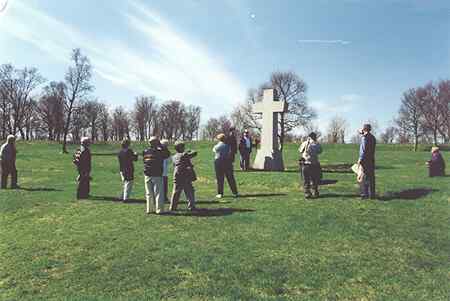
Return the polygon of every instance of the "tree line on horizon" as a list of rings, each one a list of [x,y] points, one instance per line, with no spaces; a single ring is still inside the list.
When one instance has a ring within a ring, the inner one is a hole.
[[[134,140],[143,141],[154,135],[170,140],[212,140],[220,133],[226,133],[233,125],[239,132],[248,129],[259,134],[261,115],[253,113],[252,105],[262,100],[263,90],[267,88],[273,88],[279,100],[285,101],[288,105],[287,111],[278,115],[278,136],[281,151],[285,142],[295,141],[303,138],[294,131],[301,128],[306,132],[315,131],[324,143],[346,143],[348,136],[348,122],[343,116],[336,116],[329,121],[326,133],[321,133],[314,121],[318,114],[308,103],[306,95],[308,84],[293,71],[278,71],[271,74],[269,80],[263,83],[259,87],[250,89],[245,101],[235,106],[230,114],[209,119],[200,127],[201,107],[193,105],[187,105],[177,100],[171,100],[158,103],[155,96],[142,96],[136,97],[133,108],[127,111],[123,106],[110,107],[93,95],[94,87],[92,83],[92,66],[87,56],[83,55],[80,49],[73,49],[71,56],[71,60],[63,80],[47,82],[37,69],[27,67],[20,69],[10,64],[0,65],[0,138],[5,139],[8,134],[17,135],[26,140],[39,139],[61,142],[63,152],[67,152],[67,143],[79,142],[82,136],[88,136],[95,142],[121,141],[125,138]],[[410,89],[403,93],[398,114],[387,128],[380,132],[376,119],[367,121],[372,124],[373,130],[382,143],[413,144],[416,151],[419,143],[436,144],[450,142],[450,80],[442,80],[436,83],[431,82],[423,86]],[[360,137],[356,134],[350,137],[350,143],[359,143]]]
[[[170,100],[161,103],[157,103],[155,96],[142,96],[136,97],[133,108],[128,110],[121,106],[112,108],[93,95],[94,87],[92,83],[92,66],[87,56],[83,55],[80,49],[74,49],[71,56],[71,63],[66,72],[63,80],[47,82],[37,69],[26,67],[22,69],[17,68],[11,64],[0,65],[0,138],[5,139],[8,134],[18,135],[25,140],[37,139],[55,141],[62,143],[63,152],[67,152],[67,142],[80,142],[81,137],[86,136],[91,138],[95,142],[121,141],[126,138],[141,141],[148,140],[153,134],[172,141],[178,139],[191,140],[199,137],[201,108],[193,105],[186,105],[180,101]],[[46,83],[41,90],[36,90]]]

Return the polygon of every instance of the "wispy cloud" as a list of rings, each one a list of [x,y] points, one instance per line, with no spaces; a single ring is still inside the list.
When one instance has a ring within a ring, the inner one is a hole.
[[[347,45],[351,44],[351,41],[343,40],[329,40],[311,39],[302,39],[297,41],[301,44],[314,44],[333,45]]]
[[[100,41],[89,36],[21,0],[15,0],[8,11],[8,15],[0,21],[0,34],[7,33],[15,38],[27,43],[47,54],[50,58],[67,64],[71,48],[80,47],[90,57],[97,75],[117,86],[125,88],[136,94],[144,93],[151,94],[163,99],[177,99],[189,103],[216,108],[223,108],[240,101],[245,97],[245,90],[240,83],[227,69],[218,57],[210,53],[202,43],[189,38],[184,34],[174,28],[160,15],[138,1],[130,1],[131,9],[128,13],[124,13],[123,17],[130,29],[143,40],[148,42],[145,49],[133,49],[124,41],[118,39],[111,41]]]

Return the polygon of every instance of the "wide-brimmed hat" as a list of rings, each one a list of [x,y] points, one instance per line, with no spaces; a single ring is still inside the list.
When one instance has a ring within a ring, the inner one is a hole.
[[[435,146],[431,148],[431,153],[433,153],[440,150],[439,147]]]
[[[371,131],[372,128],[370,124],[364,124],[363,126],[363,130]]]
[[[15,141],[16,137],[13,135],[8,135],[7,138],[7,142]]]
[[[149,143],[152,143],[160,140],[158,138],[157,136],[151,136],[149,140]]]
[[[221,133],[222,134],[218,134],[216,137],[216,139],[223,142],[224,141],[226,137],[225,134]]]

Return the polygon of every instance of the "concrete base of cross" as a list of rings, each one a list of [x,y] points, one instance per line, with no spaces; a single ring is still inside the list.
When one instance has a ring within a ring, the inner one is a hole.
[[[254,163],[253,162],[252,168],[257,170],[276,171],[284,171],[284,164],[283,159],[282,152],[278,151],[270,151],[258,149]]]

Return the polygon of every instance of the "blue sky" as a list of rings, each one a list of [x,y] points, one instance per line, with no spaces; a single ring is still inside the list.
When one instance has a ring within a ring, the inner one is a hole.
[[[434,80],[450,78],[450,1],[430,0],[284,0],[277,1],[237,0],[212,1],[208,0],[133,0],[128,1],[92,0],[65,1],[49,0],[9,0],[6,10],[0,13],[0,63],[12,62],[18,67],[28,65],[37,66],[49,81],[63,79],[72,47],[79,47],[89,56],[95,68],[94,83],[96,87],[95,95],[109,104],[131,108],[135,96],[143,94],[154,95],[160,100],[175,99],[202,106],[204,119],[226,113],[245,98],[247,90],[266,81],[272,71],[293,70],[307,82],[309,103],[317,110],[319,117],[316,123],[322,130],[326,129],[329,119],[337,115],[347,118],[352,133],[366,120],[377,120],[381,128],[387,127],[398,110],[401,94],[407,89]]]

